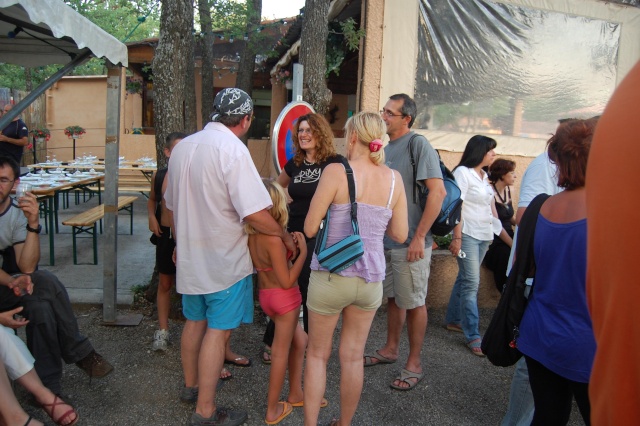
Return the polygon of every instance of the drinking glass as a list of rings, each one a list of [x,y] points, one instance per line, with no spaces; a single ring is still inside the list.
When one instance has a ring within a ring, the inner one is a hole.
[[[32,191],[32,186],[30,183],[24,182],[20,182],[17,187],[16,190],[16,198],[19,199],[25,196],[25,194]]]

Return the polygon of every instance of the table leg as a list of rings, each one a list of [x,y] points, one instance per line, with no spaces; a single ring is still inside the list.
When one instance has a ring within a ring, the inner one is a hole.
[[[50,254],[50,266],[54,266],[55,262],[54,243],[54,206],[53,197],[48,197],[47,204],[49,212],[48,211],[49,228],[49,232]]]

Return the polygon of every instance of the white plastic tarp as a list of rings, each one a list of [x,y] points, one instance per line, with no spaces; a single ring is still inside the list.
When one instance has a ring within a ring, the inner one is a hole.
[[[50,64],[65,64],[71,61],[71,55],[75,55],[87,48],[97,57],[104,57],[114,64],[128,65],[127,47],[115,38],[65,4],[62,0],[0,0],[0,62],[32,67]],[[22,28],[15,35],[16,27]],[[14,34],[15,38],[9,37],[10,32]]]
[[[558,119],[572,117],[584,118],[598,114],[602,111],[616,85],[640,57],[640,11],[637,7],[586,0],[561,0],[557,1],[533,0],[398,0],[408,9],[414,9],[417,23],[407,19],[408,14],[393,13],[390,7],[385,9],[384,55],[380,103],[384,103],[389,95],[398,92],[412,93],[417,102],[419,113],[414,127],[427,135],[436,148],[461,152],[470,136],[477,133],[492,135],[498,140],[498,149],[506,154],[537,155],[544,147],[544,142],[556,128]]]

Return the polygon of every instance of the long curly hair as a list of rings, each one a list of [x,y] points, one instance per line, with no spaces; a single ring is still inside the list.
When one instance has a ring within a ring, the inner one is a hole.
[[[298,137],[298,132],[300,124],[306,120],[311,130],[313,136],[316,142],[315,163],[323,163],[328,158],[336,155],[333,133],[329,124],[326,119],[322,115],[315,113],[309,113],[298,118],[294,125],[292,137],[295,149],[293,160],[297,167],[302,166],[305,156],[305,151],[301,149]]]

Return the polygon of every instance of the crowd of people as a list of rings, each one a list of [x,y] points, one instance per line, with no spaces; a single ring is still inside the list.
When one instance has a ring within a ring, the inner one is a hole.
[[[304,425],[317,425],[320,410],[326,406],[326,374],[338,321],[342,319],[339,354],[341,368],[339,414],[331,426],[350,425],[358,408],[366,367],[397,363],[403,327],[406,321],[409,353],[399,374],[388,386],[402,392],[414,390],[425,376],[421,356],[428,321],[426,303],[433,240],[430,230],[446,195],[437,153],[425,138],[411,130],[417,111],[415,101],[405,94],[392,95],[379,113],[361,112],[349,118],[345,124],[346,158],[336,153],[331,127],[321,114],[302,115],[292,128],[295,153],[276,180],[260,178],[246,146],[238,139],[247,133],[253,117],[253,101],[244,91],[230,87],[216,94],[211,122],[194,135],[171,133],[167,139],[168,168],[154,174],[148,206],[149,222],[160,279],[157,300],[159,329],[154,332],[153,351],[168,350],[169,292],[174,285],[181,295],[185,322],[180,345],[184,384],[179,399],[196,404],[189,425],[241,425],[248,419],[245,410],[220,408],[215,402],[220,383],[231,375],[224,365],[251,366],[249,358],[235,354],[228,345],[232,330],[253,320],[253,285],[257,283],[259,303],[271,320],[264,337],[263,363],[271,365],[264,422],[277,425],[297,407],[304,409]],[[607,419],[618,418],[623,425],[633,416],[633,406],[626,401],[611,409],[602,390],[612,387],[598,343],[609,316],[587,292],[587,280],[593,288],[600,268],[587,268],[588,197],[587,165],[599,118],[561,120],[542,155],[534,159],[523,176],[516,212],[510,189],[516,178],[514,161],[496,158],[497,140],[480,134],[470,138],[453,173],[463,198],[462,221],[453,228],[449,251],[457,259],[458,271],[442,323],[447,330],[461,334],[471,354],[483,358],[477,301],[482,262],[492,270],[498,291],[504,287],[518,240],[518,224],[535,222],[534,245],[528,253],[537,265],[516,345],[524,355],[515,367],[505,425],[568,423],[574,397],[585,424],[610,424]],[[79,331],[64,285],[52,274],[38,269],[40,227],[37,200],[31,193],[15,200],[9,195],[19,180],[18,164],[11,158],[0,155],[0,248],[3,260],[0,282],[0,413],[6,424],[39,425],[17,403],[6,375],[27,389],[57,425],[75,425],[80,415],[65,400],[60,384],[63,363],[75,363],[91,377],[104,377],[114,369]],[[353,234],[355,216],[363,249],[359,256],[339,271],[330,270],[319,259],[316,238],[324,222],[328,247]],[[387,301],[386,345],[370,353],[364,352],[370,328],[384,297]],[[426,205],[421,208],[414,195],[416,184],[429,189]],[[538,194],[550,194],[539,211],[524,212]],[[601,389],[589,386],[595,359]],[[12,330],[26,325],[27,345]],[[288,395],[281,400],[283,386],[288,376]],[[606,351],[618,354],[615,341]],[[625,374],[622,366],[611,374]],[[594,308],[600,317],[590,317]]]

